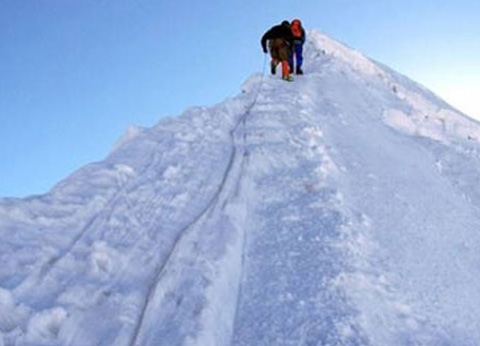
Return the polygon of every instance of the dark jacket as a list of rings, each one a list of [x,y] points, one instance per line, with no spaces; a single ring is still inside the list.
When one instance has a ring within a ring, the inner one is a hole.
[[[301,32],[302,32],[301,37],[294,37],[294,43],[297,44],[304,44],[306,39],[306,36],[305,31],[302,27]]]
[[[280,38],[285,40],[289,46],[292,46],[294,39],[293,35],[291,31],[290,26],[284,25],[276,25],[271,28],[262,36],[261,43],[262,48],[265,53],[267,51],[267,47],[266,45],[268,40],[278,39]]]

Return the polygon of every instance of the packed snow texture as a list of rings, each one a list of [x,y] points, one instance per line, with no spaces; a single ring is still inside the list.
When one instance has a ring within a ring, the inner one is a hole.
[[[420,85],[316,31],[311,31],[306,46],[305,74],[289,84],[267,73],[253,75],[243,86],[241,95],[210,108],[195,107],[150,129],[131,127],[104,161],[86,166],[55,186],[48,194],[20,199],[0,199],[0,346],[106,345],[207,346],[396,345],[480,345],[480,124],[456,111]]]

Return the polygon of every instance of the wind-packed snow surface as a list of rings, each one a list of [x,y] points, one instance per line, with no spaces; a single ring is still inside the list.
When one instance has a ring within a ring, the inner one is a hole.
[[[0,345],[120,345],[190,346],[413,345],[480,345],[480,124],[460,114],[419,85],[314,30],[306,47],[305,75],[297,77],[294,83],[285,83],[277,76],[256,74],[247,80],[239,96],[210,108],[193,108],[178,118],[164,120],[151,129],[132,128],[104,161],[88,165],[57,185],[50,193],[21,200],[7,199],[0,200]]]

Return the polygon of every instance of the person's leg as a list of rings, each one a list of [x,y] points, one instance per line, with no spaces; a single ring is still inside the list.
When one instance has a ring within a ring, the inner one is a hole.
[[[279,57],[282,63],[282,78],[288,80],[292,80],[291,76],[290,76],[289,55],[290,51],[289,47],[285,44],[279,49]]]
[[[296,73],[299,74],[303,74],[302,66],[303,64],[303,45],[301,44],[295,44],[294,48],[295,52],[296,62]]]
[[[290,72],[293,73],[294,69],[294,50],[292,49],[288,55],[288,61],[290,69]]]
[[[271,73],[273,76],[276,72],[276,67],[280,61],[279,53],[279,49],[278,44],[276,41],[277,40],[273,40],[269,41],[269,47],[271,58],[270,66],[271,68]]]
[[[277,59],[273,58],[272,59],[270,63],[271,73],[273,75],[277,74],[276,73],[276,66],[278,65],[279,61]]]

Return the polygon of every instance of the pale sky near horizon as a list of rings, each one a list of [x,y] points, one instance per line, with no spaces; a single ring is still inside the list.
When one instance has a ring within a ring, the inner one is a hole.
[[[480,119],[480,43],[479,1],[409,0],[405,1],[331,0],[323,1],[305,0],[298,4],[291,1],[260,2],[256,0],[165,1],[157,0],[1,0],[0,8],[0,197],[22,197],[46,192],[56,183],[84,165],[104,158],[129,125],[152,126],[165,116],[177,116],[189,107],[199,105],[210,106],[238,93],[243,80],[262,69],[263,59],[259,41],[265,30],[284,19],[300,18],[308,29],[317,29],[422,84],[468,115]]]

